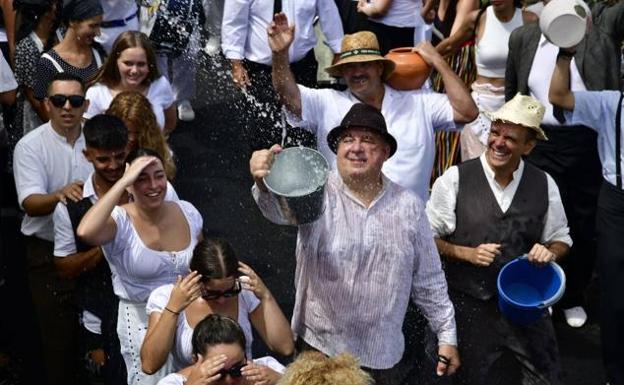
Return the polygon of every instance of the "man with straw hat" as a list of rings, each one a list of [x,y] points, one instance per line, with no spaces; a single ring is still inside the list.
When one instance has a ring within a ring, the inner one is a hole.
[[[337,169],[331,171],[324,190],[323,213],[315,222],[299,225],[296,252],[297,261],[295,306],[293,312],[292,327],[297,336],[297,351],[318,350],[330,356],[345,352],[355,355],[364,369],[371,374],[377,385],[397,385],[402,377],[398,364],[404,352],[403,324],[410,299],[422,310],[438,340],[438,361],[435,371],[438,376],[453,374],[459,365],[453,306],[449,299],[440,261],[421,200],[411,192],[388,179],[382,171],[382,165],[398,153],[396,140],[388,131],[384,118],[378,109],[364,103],[355,103],[340,123],[328,133],[326,140],[337,161]],[[267,149],[254,152],[250,161],[250,170],[255,182],[252,192],[258,206],[266,218],[277,224],[294,225],[292,217],[284,213],[278,199],[268,191],[263,178],[269,173],[275,154],[281,151],[279,144]]]
[[[540,265],[557,260],[567,253],[572,242],[559,192],[554,180],[545,172],[522,160],[534,148],[537,140],[548,140],[540,126],[545,109],[541,103],[531,97],[519,94],[489,116],[492,122],[486,151],[479,157],[450,168],[435,181],[427,208],[427,212],[438,250],[445,261],[445,270],[451,299],[455,306],[463,366],[457,373],[457,384],[491,384],[495,378],[506,380],[523,378],[521,384],[563,384],[557,344],[551,319],[549,313],[530,326],[517,326],[506,319],[498,312],[496,282],[499,271],[508,262],[520,255],[527,254],[529,261]]]
[[[289,26],[285,14],[277,14],[268,29],[269,43],[273,52],[273,84],[287,110],[291,113],[289,119],[292,124],[309,130],[316,135],[320,152],[327,157],[331,165],[335,168],[335,157],[325,139],[329,131],[338,124],[353,104],[363,102],[379,109],[388,123],[388,131],[397,138],[398,146],[396,155],[384,165],[384,172],[390,179],[416,193],[425,201],[428,196],[429,181],[435,155],[434,136],[436,130],[457,130],[457,123],[466,123],[475,119],[478,111],[465,85],[429,43],[421,43],[415,50],[442,75],[447,94],[439,94],[425,90],[411,91],[397,91],[383,83],[394,69],[394,63],[380,55],[378,40],[372,32],[364,31],[345,36],[342,42],[340,59],[326,70],[330,75],[343,77],[348,87],[345,91],[311,89],[297,84],[288,63],[288,51],[293,39],[295,26]]]

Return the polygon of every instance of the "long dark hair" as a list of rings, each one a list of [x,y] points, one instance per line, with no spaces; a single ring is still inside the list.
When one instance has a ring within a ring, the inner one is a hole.
[[[20,0],[16,0],[12,3],[16,12],[16,32],[15,41],[18,42],[27,37],[38,27],[44,15],[56,6],[56,12],[53,25],[52,26],[48,38],[44,44],[44,52],[50,49],[56,42],[56,37],[54,32],[60,24],[60,10],[61,6],[59,0],[53,0],[43,1],[37,4],[32,4],[24,2]]]
[[[211,314],[207,316],[196,325],[192,337],[192,350],[195,355],[201,354],[205,355],[208,349],[213,346],[221,344],[237,344],[245,353],[246,342],[244,333],[236,321],[228,317],[216,314]]]

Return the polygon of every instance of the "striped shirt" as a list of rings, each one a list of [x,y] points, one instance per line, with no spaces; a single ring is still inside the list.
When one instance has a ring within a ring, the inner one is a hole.
[[[390,369],[401,359],[404,349],[402,327],[410,295],[429,321],[441,344],[457,345],[454,310],[447,293],[447,286],[422,201],[414,194],[383,176],[383,189],[368,208],[353,196],[334,169],[330,174],[325,190],[324,213],[316,222],[299,226],[296,250],[297,265],[295,274],[296,296],[292,322],[293,331],[315,348],[329,355],[348,352],[358,357],[363,366],[375,369]],[[289,224],[273,194],[262,192],[255,185],[251,191],[265,218],[277,224]]]

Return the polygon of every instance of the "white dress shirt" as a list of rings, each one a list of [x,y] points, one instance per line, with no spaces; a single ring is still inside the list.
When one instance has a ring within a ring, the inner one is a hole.
[[[273,18],[274,0],[226,0],[224,6],[221,36],[223,53],[227,59],[247,59],[254,62],[268,65],[272,64],[272,53],[268,43],[267,29]],[[295,39],[289,50],[289,58],[291,63],[301,60],[307,53],[315,47],[317,41],[314,29],[314,21],[318,15],[322,30],[328,41],[328,45],[334,53],[339,53],[343,36],[342,23],[334,0],[282,0],[282,10],[287,16],[290,24],[295,24]]]
[[[435,130],[453,130],[463,127],[454,123],[453,109],[446,95],[425,90],[411,91],[398,91],[385,85],[385,91],[381,111],[385,119],[388,131],[396,140],[398,145],[396,153],[384,163],[383,172],[394,182],[416,193],[424,201],[428,200],[430,179],[435,155]],[[297,119],[293,114],[288,114],[289,124],[307,129],[316,135],[319,150],[327,159],[331,167],[335,169],[335,155],[327,145],[327,134],[340,123],[353,104],[361,102],[349,90],[341,91],[326,89],[312,89],[299,85],[301,94],[302,120]]]
[[[545,113],[542,124],[545,125],[563,125],[553,116],[553,105],[549,102],[548,95],[552,75],[555,69],[556,59],[559,49],[558,47],[548,41],[542,33],[529,75],[528,82],[529,91],[531,96],[541,102],[545,107]],[[576,65],[574,57],[570,62],[571,86],[571,91],[584,91],[586,88]],[[568,125],[567,121],[564,125]]]
[[[597,91],[575,92],[575,107],[573,113],[567,113],[566,117],[570,119],[570,124],[581,124],[592,128],[599,134],[597,139],[599,156],[601,161],[603,178],[616,187],[615,133],[618,128],[621,132],[621,141],[620,146],[624,155],[624,110],[623,113],[621,127],[615,128],[615,118],[617,111],[620,95],[620,91],[614,91],[606,90],[604,91]],[[621,169],[624,170],[624,161],[620,158],[621,165]]]
[[[349,352],[359,358],[361,365],[375,369],[390,369],[401,359],[404,349],[402,327],[410,296],[423,312],[441,344],[457,345],[453,306],[447,296],[447,285],[422,202],[416,195],[383,177],[383,189],[368,208],[354,197],[335,170],[330,173],[324,195],[324,214],[314,222],[299,226],[296,250],[297,265],[295,275],[296,296],[292,322],[293,331],[313,347],[331,356],[343,352]],[[252,190],[254,198],[265,217],[276,224],[289,224],[274,196],[253,186]]]
[[[430,222],[431,228],[435,236],[440,238],[453,233],[456,228],[456,202],[459,186],[459,174],[457,166],[453,166],[435,181],[432,190],[431,197],[427,205],[426,211]],[[543,245],[556,241],[562,242],[571,247],[573,241],[569,235],[569,228],[567,224],[567,220],[558,189],[552,177],[546,173],[548,190],[548,209],[544,219],[544,226],[540,241]],[[506,212],[510,206],[522,178],[525,163],[521,160],[519,166],[513,174],[513,180],[504,188],[496,182],[494,172],[488,164],[485,153],[479,157],[490,188],[502,212]]]
[[[82,152],[85,147],[85,140],[82,132],[72,147],[64,137],[58,134],[52,127],[49,121],[29,133],[18,142],[15,149],[13,170],[19,203],[21,207],[25,199],[34,194],[50,194],[60,189],[71,182],[78,180],[85,182],[93,169],[92,164],[87,161]],[[54,229],[52,213],[44,216],[32,217],[26,214],[22,221],[21,232],[28,236],[33,235],[43,240],[54,241]]]

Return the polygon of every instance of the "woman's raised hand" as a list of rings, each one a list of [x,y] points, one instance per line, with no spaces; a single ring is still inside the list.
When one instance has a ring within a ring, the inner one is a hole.
[[[223,376],[218,372],[224,368],[225,364],[227,361],[227,356],[222,354],[218,356],[209,358],[203,361],[203,357],[199,354],[197,361],[193,366],[184,384],[187,385],[202,385],[215,383]]]
[[[167,306],[171,310],[178,313],[182,311],[191,303],[201,295],[201,287],[202,283],[200,282],[201,276],[198,272],[194,271],[183,278],[178,276],[177,281],[171,293]]]
[[[158,158],[153,156],[140,156],[134,160],[131,164],[127,164],[125,172],[120,181],[125,184],[126,187],[132,185],[136,181],[138,177],[144,169],[150,165],[158,160]]]
[[[281,378],[281,374],[277,372],[266,366],[262,365],[255,364],[253,361],[249,360],[247,365],[242,368],[241,372],[247,381],[254,385],[274,385]]]
[[[255,272],[254,270],[244,263],[239,261],[239,267],[238,269],[244,276],[239,277],[239,280],[245,289],[252,291],[259,300],[262,301],[271,297],[272,295],[268,289],[260,278]]]

